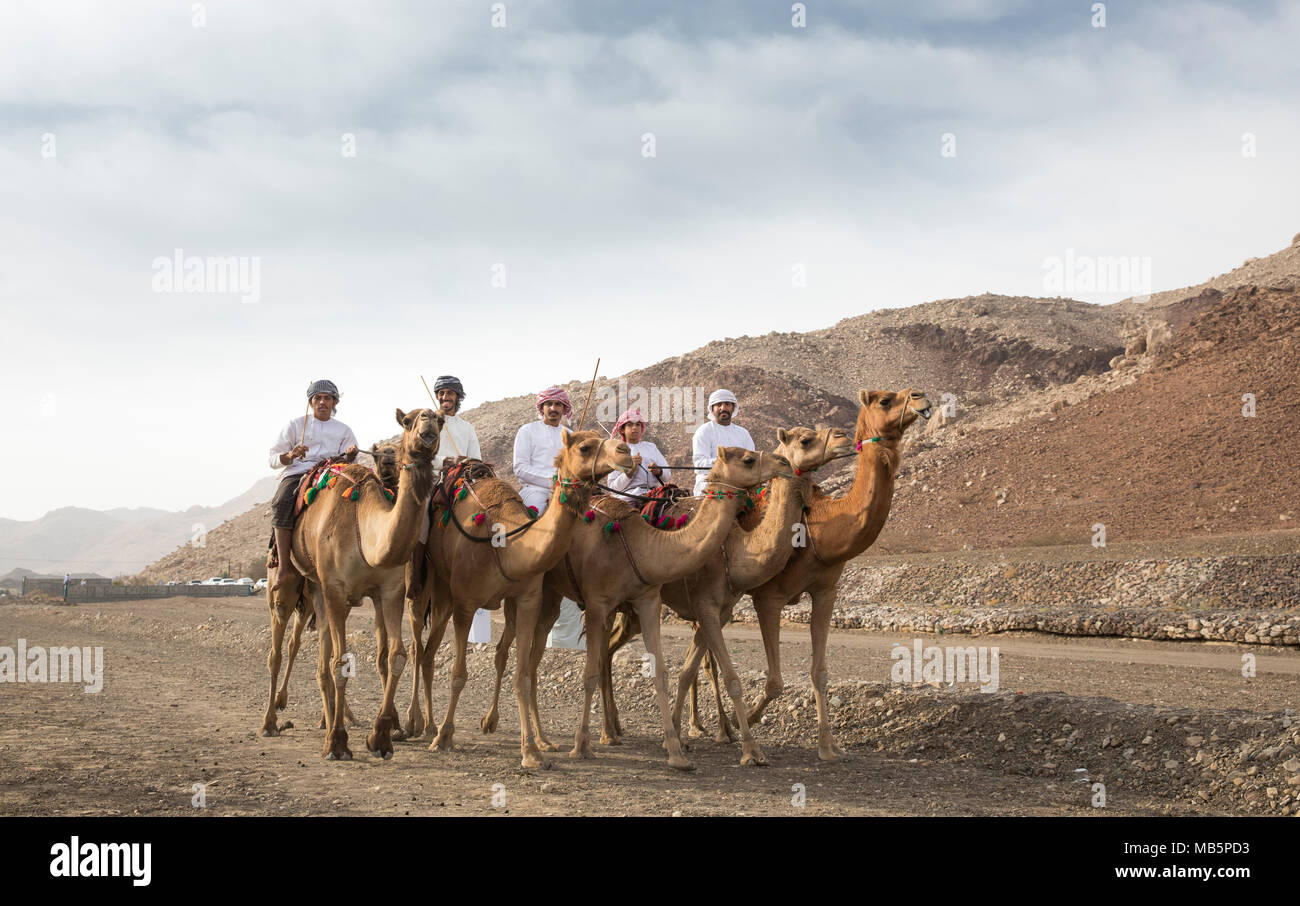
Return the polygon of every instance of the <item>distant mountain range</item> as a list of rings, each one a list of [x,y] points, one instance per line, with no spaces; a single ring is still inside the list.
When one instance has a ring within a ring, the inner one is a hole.
[[[0,519],[0,571],[12,570],[19,583],[23,574],[60,575],[70,572],[79,577],[91,573],[106,576],[132,574],[182,544],[189,544],[197,533],[211,531],[225,521],[272,497],[277,478],[267,476],[233,499],[214,507],[194,506],[176,513],[153,508],[118,508],[102,511],[70,506],[56,509],[33,521]]]

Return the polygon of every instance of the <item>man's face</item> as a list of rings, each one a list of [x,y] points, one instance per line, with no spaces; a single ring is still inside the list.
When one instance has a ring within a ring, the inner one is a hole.
[[[623,436],[625,441],[629,444],[639,443],[644,433],[645,425],[639,422],[633,422],[623,425]]]
[[[331,417],[335,408],[337,401],[335,397],[329,394],[318,393],[312,396],[310,402],[314,415],[318,420],[325,421]]]
[[[446,416],[454,415],[457,409],[458,405],[459,396],[456,391],[449,388],[444,388],[437,391],[435,395],[439,403],[442,413]]]
[[[717,423],[724,426],[728,425],[735,410],[735,404],[728,402],[721,402],[713,405],[713,411],[715,415],[715,419]]]
[[[558,426],[564,413],[564,406],[561,402],[555,401],[547,401],[542,404],[542,413],[544,422],[550,426]]]

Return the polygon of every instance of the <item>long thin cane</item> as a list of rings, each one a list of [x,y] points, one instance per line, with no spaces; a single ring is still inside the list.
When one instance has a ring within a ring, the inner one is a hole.
[[[594,384],[596,380],[599,368],[600,358],[598,357],[591,381],[589,387],[587,397],[577,430],[581,431],[591,398],[594,392]]]

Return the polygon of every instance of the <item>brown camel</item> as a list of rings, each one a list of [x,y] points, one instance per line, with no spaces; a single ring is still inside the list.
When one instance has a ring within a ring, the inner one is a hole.
[[[832,498],[814,486],[810,510],[806,518],[808,545],[797,548],[779,574],[751,592],[761,629],[767,661],[767,677],[763,693],[746,716],[751,725],[783,690],[779,653],[780,618],[783,607],[796,603],[805,592],[811,596],[812,683],[818,718],[818,756],[823,761],[837,761],[843,754],[832,737],[827,709],[826,646],[838,582],[846,564],[873,544],[889,515],[900,458],[899,446],[904,430],[920,416],[929,419],[931,405],[921,391],[907,389],[896,391],[859,391],[860,408],[855,431],[855,445],[860,452],[852,485],[843,497]],[[694,665],[686,663],[681,676],[681,687],[695,680]],[[693,645],[701,649],[703,640],[697,631]]]
[[[696,640],[701,640],[723,672],[723,681],[737,711],[742,745],[741,765],[760,765],[766,763],[745,719],[741,687],[720,629],[725,619],[729,621],[732,608],[748,590],[761,586],[781,572],[797,546],[805,509],[811,497],[812,473],[827,462],[854,453],[853,443],[845,432],[831,427],[817,431],[804,427],[778,430],[779,445],[774,452],[788,460],[794,470],[793,476],[773,478],[759,508],[741,513],[740,523],[733,525],[715,554],[696,573],[661,586],[662,601],[681,617],[697,624]],[[640,622],[630,613],[617,639],[611,638],[601,665],[603,744],[618,744],[619,729],[613,692],[611,657],[620,646],[630,640],[632,627]],[[680,682],[672,711],[674,727],[680,738],[682,706],[689,683]]]
[[[618,438],[603,439],[596,431],[562,432],[564,445],[555,458],[556,480],[548,506],[540,517],[533,517],[512,485],[498,478],[487,478],[474,482],[463,499],[455,502],[444,526],[442,516],[432,519],[427,555],[429,578],[418,602],[412,602],[411,617],[416,653],[424,683],[427,709],[422,728],[417,685],[408,715],[412,734],[433,727],[431,688],[434,657],[450,619],[455,629],[455,655],[447,713],[429,749],[453,749],[455,710],[468,673],[466,659],[468,635],[476,609],[496,609],[504,597],[508,622],[523,629],[527,641],[521,642],[522,663],[533,657],[530,645],[542,602],[542,576],[568,551],[574,530],[585,514],[595,483],[617,469],[628,471],[634,467],[629,447]],[[513,683],[521,719],[521,762],[524,767],[540,767],[542,760],[527,716],[530,699],[535,708],[535,692],[527,671],[518,672]],[[430,617],[430,637],[421,651],[419,634],[427,612]],[[492,541],[494,533],[503,540],[500,546]]]
[[[392,733],[398,723],[395,705],[396,685],[406,662],[406,650],[402,642],[401,621],[405,598],[404,568],[417,538],[432,488],[432,460],[443,423],[442,415],[426,408],[405,413],[398,409],[395,416],[403,429],[401,474],[395,501],[390,502],[377,478],[362,466],[341,467],[337,489],[324,489],[303,513],[295,527],[292,556],[309,585],[320,635],[318,678],[328,725],[323,755],[330,759],[351,759],[344,723],[347,679],[355,672],[353,660],[346,647],[346,623],[350,608],[370,596],[377,610],[377,623],[382,622],[386,650],[377,651],[377,659],[386,660],[384,697],[371,734],[365,740],[368,749],[387,758],[392,756]],[[359,497],[354,503],[349,492],[354,484]]]
[[[277,569],[269,566],[267,576],[267,598],[272,620],[272,643],[267,665],[271,676],[273,709],[268,704],[261,735],[271,737],[278,736],[286,726],[277,726],[274,712],[287,708],[289,678],[300,647],[303,630],[314,624],[314,615],[306,595],[306,586],[301,580],[285,590],[281,598],[282,604],[277,605],[275,590]],[[401,472],[398,460],[401,451],[396,443],[387,441],[374,444],[369,452],[375,463],[375,471],[384,487],[396,491]],[[275,686],[282,657],[282,644],[290,612],[293,616],[293,627],[284,675],[277,693]],[[386,659],[377,658],[382,685],[386,679]],[[349,706],[345,713],[346,722],[355,725],[356,721]],[[328,722],[323,711],[318,729],[325,729]],[[377,637],[384,625],[382,619],[376,619]],[[382,651],[386,649],[386,638],[378,646],[377,650]]]
[[[615,609],[627,604],[635,610],[642,625],[656,699],[661,712],[669,765],[680,770],[691,770],[670,716],[659,630],[661,586],[695,572],[714,556],[748,497],[747,490],[778,477],[794,474],[785,457],[733,447],[719,447],[717,461],[711,470],[704,500],[687,526],[671,531],[648,525],[626,501],[606,497],[592,504],[597,518],[578,526],[565,561],[547,572],[543,586],[543,613],[529,645],[528,627],[521,622],[517,633],[520,644],[516,657],[516,683],[521,673],[530,676],[533,688],[546,636],[558,616],[561,597],[569,597],[585,608],[584,623],[588,636],[581,718],[570,757],[594,758],[588,731],[592,697],[598,686],[607,623]],[[497,672],[504,669],[503,649],[508,649],[513,634],[509,622],[498,647]],[[540,725],[534,697],[533,719]],[[530,661],[529,648],[537,649]]]

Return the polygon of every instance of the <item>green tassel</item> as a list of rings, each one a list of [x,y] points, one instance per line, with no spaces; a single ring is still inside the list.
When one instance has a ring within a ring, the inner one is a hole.
[[[354,486],[349,496],[351,501],[357,501],[360,495],[359,486]]]
[[[566,492],[562,491],[560,495],[559,500],[561,504],[567,503],[568,497]]]
[[[441,523],[444,527],[448,524],[451,514],[450,509],[444,511],[441,519]]]
[[[314,502],[318,492],[317,487],[310,487],[305,495],[306,503],[309,505]]]
[[[649,514],[642,513],[641,517],[645,522],[649,523],[650,519],[650,518]]]
[[[463,485],[458,492],[456,499],[461,500],[465,499],[468,493],[468,488]]]
[[[395,494],[391,491],[384,487],[383,491],[385,496],[389,502],[395,502]]]

